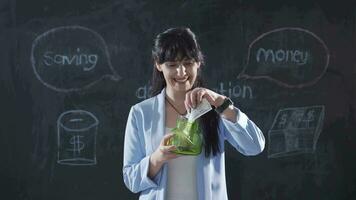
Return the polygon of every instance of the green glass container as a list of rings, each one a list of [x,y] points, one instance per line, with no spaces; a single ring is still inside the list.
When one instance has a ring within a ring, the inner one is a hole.
[[[172,136],[168,142],[168,145],[175,145],[177,149],[173,151],[175,153],[185,155],[198,155],[201,153],[202,149],[202,140],[203,142],[201,130],[197,121],[191,122],[189,122],[186,118],[182,117],[181,117],[176,120],[178,121],[177,122],[176,127],[171,130],[171,132],[175,134]]]

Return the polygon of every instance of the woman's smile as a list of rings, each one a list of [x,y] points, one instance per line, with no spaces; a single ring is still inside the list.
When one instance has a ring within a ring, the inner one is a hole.
[[[184,77],[186,78],[174,78],[173,80],[178,83],[185,83],[188,79],[188,77]]]

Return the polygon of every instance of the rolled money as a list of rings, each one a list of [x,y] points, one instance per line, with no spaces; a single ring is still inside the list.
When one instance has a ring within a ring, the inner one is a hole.
[[[199,118],[199,117],[203,115],[211,110],[212,110],[212,108],[209,102],[204,98],[203,98],[200,104],[195,108],[190,110],[190,111],[186,116],[189,122],[192,122]]]

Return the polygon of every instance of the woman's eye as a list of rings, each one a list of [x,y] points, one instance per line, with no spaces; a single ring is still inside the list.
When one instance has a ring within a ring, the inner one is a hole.
[[[195,63],[193,62],[187,62],[183,64],[186,66],[191,66]]]
[[[168,64],[169,67],[177,67],[177,64]]]

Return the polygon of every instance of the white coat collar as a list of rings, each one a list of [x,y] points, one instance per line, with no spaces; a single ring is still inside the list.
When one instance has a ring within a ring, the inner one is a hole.
[[[153,118],[151,124],[152,122],[151,128],[152,126],[151,133],[152,138],[151,136],[152,151],[154,151],[159,145],[161,140],[165,134],[165,102],[166,88],[164,88],[156,97],[153,108]]]

